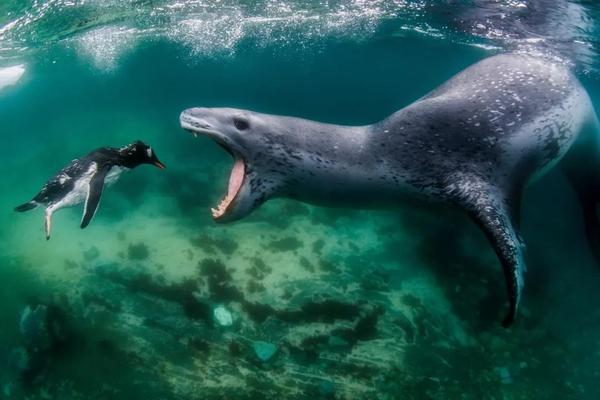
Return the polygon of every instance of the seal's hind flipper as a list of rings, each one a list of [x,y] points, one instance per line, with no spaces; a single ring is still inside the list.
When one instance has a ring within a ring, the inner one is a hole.
[[[469,213],[471,217],[484,232],[494,248],[503,268],[509,300],[509,311],[503,322],[503,326],[507,327],[511,325],[516,315],[520,300],[523,286],[523,275],[525,268],[522,251],[523,246],[512,222],[517,219],[507,204],[506,197],[502,190],[489,184],[478,177],[470,176],[454,177],[447,189],[454,200]]]
[[[90,180],[84,208],[84,211],[80,226],[82,229],[88,226],[89,223],[95,214],[100,201],[104,185],[104,180],[108,171],[111,168],[104,168],[97,171]]]
[[[510,221],[511,220],[506,211],[501,205],[491,203],[486,204],[478,203],[476,208],[470,211],[471,216],[484,232],[493,246],[503,268],[509,300],[509,311],[503,322],[503,326],[507,327],[511,325],[515,317],[520,301],[523,285],[523,275],[525,268],[522,252],[522,244]]]

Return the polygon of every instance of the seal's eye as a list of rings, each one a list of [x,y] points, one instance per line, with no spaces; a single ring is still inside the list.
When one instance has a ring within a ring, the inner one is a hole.
[[[243,119],[244,118],[235,117],[233,120],[234,126],[239,130],[245,130],[249,128],[249,124],[247,120]]]

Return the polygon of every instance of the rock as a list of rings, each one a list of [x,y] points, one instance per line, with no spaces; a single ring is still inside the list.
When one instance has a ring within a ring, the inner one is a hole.
[[[43,379],[52,361],[65,352],[72,342],[73,337],[66,320],[66,316],[62,309],[55,305],[38,303],[29,305],[22,310],[19,326],[19,331],[23,337],[24,347],[13,352],[13,358],[17,369],[20,373],[20,380],[25,386],[36,383]]]
[[[10,395],[12,391],[12,383],[8,383],[2,386],[2,394],[4,394],[4,397],[10,397]]]
[[[30,361],[26,349],[23,347],[18,347],[11,350],[6,348],[0,349],[0,385],[4,394],[4,397],[0,394],[0,398],[9,398],[9,397],[14,395],[15,388],[20,379],[20,375],[27,367]]]
[[[333,335],[328,338],[328,344],[330,347],[337,348],[343,348],[350,347],[351,345],[347,340],[339,336]]]
[[[229,327],[229,326],[233,325],[233,317],[230,311],[225,307],[221,305],[214,308],[213,313],[214,318],[218,325],[225,327]]]
[[[497,336],[492,336],[490,344],[490,348],[496,352],[499,352],[506,348],[506,344],[505,343],[501,338]]]
[[[128,258],[131,260],[144,260],[148,258],[150,253],[148,247],[143,243],[140,243],[136,244],[130,244],[128,248]]]
[[[373,271],[365,272],[361,278],[360,285],[362,289],[369,291],[385,291],[389,290],[388,283],[383,275],[380,271],[375,272]]]
[[[497,370],[500,377],[502,383],[505,384],[510,384],[512,383],[512,379],[509,371],[508,368],[504,367],[498,367]]]
[[[35,351],[44,351],[50,348],[52,344],[51,338],[47,323],[48,311],[47,307],[44,305],[38,305],[34,306],[27,306],[22,312],[19,326],[19,330],[25,341],[27,347]]]
[[[273,358],[277,351],[277,346],[271,343],[262,341],[257,341],[253,343],[253,348],[258,358],[263,362],[267,362]]]
[[[17,347],[17,348],[11,351],[10,358],[10,366],[18,371],[22,371],[26,369],[29,362],[29,357],[25,348],[21,347]]]
[[[319,383],[318,388],[319,395],[320,395],[325,398],[334,398],[336,389],[335,387],[335,383],[329,380],[324,380]]]
[[[242,352],[240,344],[234,340],[230,340],[228,344],[228,350],[230,355],[234,357],[239,357]]]
[[[92,261],[99,257],[100,253],[98,249],[94,246],[92,246],[92,247],[85,251],[84,251],[83,255],[85,260],[88,261]]]

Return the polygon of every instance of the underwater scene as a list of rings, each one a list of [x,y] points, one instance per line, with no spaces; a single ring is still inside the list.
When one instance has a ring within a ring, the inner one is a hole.
[[[600,3],[582,0],[0,0],[0,399],[588,399],[600,399],[600,225],[595,207],[600,197],[600,158],[594,159],[600,133],[593,109],[600,110]],[[412,194],[396,197],[399,188]]]

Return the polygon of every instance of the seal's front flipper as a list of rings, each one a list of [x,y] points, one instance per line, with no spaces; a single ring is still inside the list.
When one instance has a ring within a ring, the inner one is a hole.
[[[104,168],[97,171],[90,180],[87,193],[82,220],[80,225],[81,229],[86,228],[95,214],[100,201],[104,185],[104,180],[108,171],[111,168]]]
[[[516,219],[507,205],[506,196],[503,195],[503,191],[485,182],[477,177],[463,177],[449,184],[448,188],[455,201],[467,210],[472,219],[477,223],[484,232],[494,248],[503,268],[509,300],[509,311],[503,322],[503,326],[507,327],[511,325],[516,315],[520,300],[523,286],[523,273],[525,269],[522,252],[522,244],[514,227],[513,223]]]

